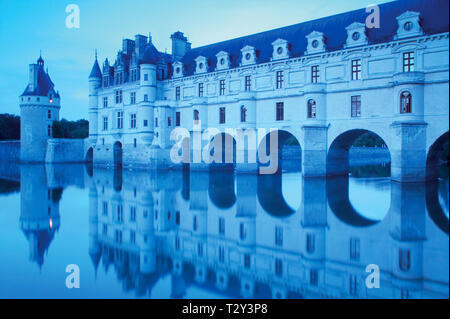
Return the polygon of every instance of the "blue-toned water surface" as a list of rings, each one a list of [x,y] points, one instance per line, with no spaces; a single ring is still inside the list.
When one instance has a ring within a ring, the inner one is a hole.
[[[365,168],[352,171],[350,177],[305,179],[297,172],[266,176],[228,172],[150,171],[106,170],[82,165],[3,165],[0,177],[0,298],[328,298],[448,298],[449,262],[448,218],[449,214],[448,179],[429,184],[407,184],[393,182],[382,172],[367,174]],[[66,288],[66,265],[77,264],[80,270],[80,289]],[[380,288],[368,288],[366,267],[373,264],[380,268]]]

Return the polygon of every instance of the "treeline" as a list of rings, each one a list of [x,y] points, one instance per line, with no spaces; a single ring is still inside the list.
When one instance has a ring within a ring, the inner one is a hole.
[[[386,145],[383,140],[378,136],[369,132],[362,134],[359,138],[356,139],[352,146],[357,147],[386,147]]]
[[[53,121],[53,138],[79,138],[81,139],[89,136],[89,124],[87,120],[69,121],[65,119],[60,120],[62,121]],[[20,140],[20,117],[15,115],[9,114],[0,114],[0,141],[11,140]]]
[[[0,140],[20,140],[20,117],[15,115],[9,114],[0,114]]]
[[[65,119],[60,120],[62,121],[53,121],[53,138],[74,138],[80,139],[85,138],[89,136],[89,123],[87,120],[69,121]]]

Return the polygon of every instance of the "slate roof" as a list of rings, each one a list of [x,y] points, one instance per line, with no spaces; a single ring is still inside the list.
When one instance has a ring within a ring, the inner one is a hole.
[[[55,91],[54,87],[54,83],[52,82],[50,77],[48,73],[44,70],[44,68],[43,64],[39,64],[38,66],[37,75],[37,85],[35,89],[33,90],[30,89],[30,85],[28,84],[21,96],[48,96],[49,93],[52,93],[54,96],[59,98],[59,94]]]
[[[90,74],[89,77],[90,78],[101,78],[102,76],[102,75],[99,64],[97,59],[96,58]]]
[[[217,63],[216,54],[223,50],[229,53],[231,62],[230,68],[238,67],[241,60],[241,49],[247,45],[255,47],[257,56],[257,63],[269,62],[272,56],[273,48],[271,43],[280,38],[288,41],[290,50],[290,57],[298,57],[303,55],[307,47],[307,41],[306,36],[313,31],[318,31],[323,33],[326,39],[327,51],[335,51],[343,48],[347,38],[347,32],[346,27],[355,22],[365,23],[368,14],[364,8],[314,20],[230,40],[191,49],[181,60],[185,69],[185,75],[193,75],[195,70],[195,58],[202,56],[207,57],[210,70],[214,70]],[[425,34],[435,34],[449,31],[449,0],[402,0],[379,5],[380,11],[380,28],[367,29],[368,44],[373,44],[391,41],[396,33],[398,25],[396,18],[406,11],[415,11],[420,13],[422,28]]]

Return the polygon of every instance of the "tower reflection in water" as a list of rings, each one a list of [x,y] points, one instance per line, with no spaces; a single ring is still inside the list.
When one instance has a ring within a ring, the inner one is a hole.
[[[20,227],[28,238],[32,260],[42,266],[44,254],[60,225],[60,200],[63,187],[72,183],[89,189],[89,254],[96,272],[107,272],[113,269],[125,291],[132,291],[138,296],[162,297],[151,291],[159,284],[166,284],[172,298],[188,297],[187,290],[206,291],[220,297],[249,298],[448,298],[448,206],[442,205],[439,184],[409,184],[390,182],[390,205],[383,218],[374,219],[355,209],[349,198],[349,178],[319,179],[295,178],[298,191],[293,194],[285,194],[283,184],[287,179],[285,174],[260,176],[227,172],[159,171],[144,172],[120,170],[104,170],[76,166],[77,172],[62,174],[54,167],[22,166],[20,179],[21,201]],[[379,289],[366,288],[366,267],[369,263],[378,265],[381,271]],[[289,204],[296,201],[300,203],[297,208]],[[62,179],[72,176],[76,181]]]

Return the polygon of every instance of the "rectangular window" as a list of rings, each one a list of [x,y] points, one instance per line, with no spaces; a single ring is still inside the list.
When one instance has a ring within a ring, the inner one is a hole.
[[[318,284],[318,271],[315,269],[311,269],[310,272],[310,284],[313,286],[317,286]]]
[[[361,60],[359,59],[355,59],[357,60],[352,60],[351,75],[352,73],[352,80],[360,80],[361,78]]]
[[[414,52],[407,52],[403,53],[403,72],[413,72],[414,70]]]
[[[308,233],[306,239],[306,251],[309,253],[313,253],[315,249],[315,238],[314,234]]]
[[[250,253],[249,255],[248,253],[244,255],[244,264],[245,268],[248,268],[246,269],[250,268],[251,264],[251,260]]]
[[[123,112],[121,111],[119,112],[117,112],[117,129],[122,129],[123,127]]]
[[[136,128],[136,122],[137,122],[136,118],[136,114],[131,114],[130,119],[130,127],[132,128]]]
[[[203,83],[199,83],[198,86],[198,95],[199,97],[203,97],[204,93],[204,85]]]
[[[116,104],[118,104],[122,103],[122,90],[116,90],[115,93],[115,100]]]
[[[359,260],[360,254],[360,242],[358,238],[350,238],[350,259],[353,260]]]
[[[181,116],[180,112],[176,112],[176,122],[175,124],[177,127],[181,125]]]
[[[225,219],[223,218],[219,218],[219,234],[224,235],[225,233]]]
[[[279,277],[281,277],[283,273],[283,267],[282,260],[277,258],[275,261],[275,275]]]
[[[108,78],[108,76],[104,76],[103,81],[103,85],[104,87],[108,87],[109,83]]]
[[[240,235],[240,239],[243,240],[246,238],[246,232],[245,225],[244,223],[240,223],[240,229],[239,231]]]
[[[143,120],[143,125],[144,127],[148,127],[148,120]]]
[[[103,97],[103,107],[106,108],[108,107],[108,97]]]
[[[350,274],[349,277],[349,294],[352,296],[356,296],[358,291],[357,280],[357,279],[356,275]]]
[[[219,117],[219,122],[220,124],[224,124],[225,122],[225,107],[220,107],[219,110],[219,114],[220,112],[219,116],[220,118]]]
[[[155,127],[158,127],[158,119],[156,116],[155,121]]]
[[[130,220],[131,222],[135,222],[136,220],[136,208],[135,206],[131,206],[130,209]]]
[[[144,74],[144,81],[148,81],[148,74]]]
[[[167,125],[170,127],[172,124],[171,117],[168,117],[167,120]]]
[[[108,117],[103,117],[103,129],[104,131],[108,130]]]
[[[225,250],[223,246],[219,246],[219,261],[223,263],[225,258]]]
[[[144,94],[144,102],[148,102],[148,95],[146,94]]]
[[[136,102],[136,94],[135,92],[131,92],[130,95],[130,104],[135,104]]]
[[[220,89],[219,93],[220,95],[224,95],[225,93],[225,80],[220,80]]]
[[[245,91],[248,92],[251,90],[251,76],[245,76]]]
[[[284,104],[283,102],[280,102],[276,103],[276,119],[277,121],[281,121],[284,120]]]
[[[134,231],[130,231],[130,243],[134,244],[136,241],[136,233]]]
[[[283,244],[283,231],[282,227],[276,227],[275,230],[275,245],[280,246],[284,245]]]
[[[108,214],[108,202],[104,201],[103,204],[103,209],[102,214],[103,216],[107,216]]]
[[[351,99],[351,117],[360,117],[361,115],[361,96],[352,96]]]
[[[180,91],[180,87],[176,87],[176,100],[180,100],[180,95],[181,97]]]
[[[51,110],[48,110],[48,119],[51,119],[52,118],[52,114]]]
[[[320,77],[319,70],[319,66],[317,65],[311,67],[311,82],[314,83],[318,83]]]
[[[281,89],[283,86],[284,79],[282,78],[284,78],[283,71],[277,71],[276,74],[276,89]]]

